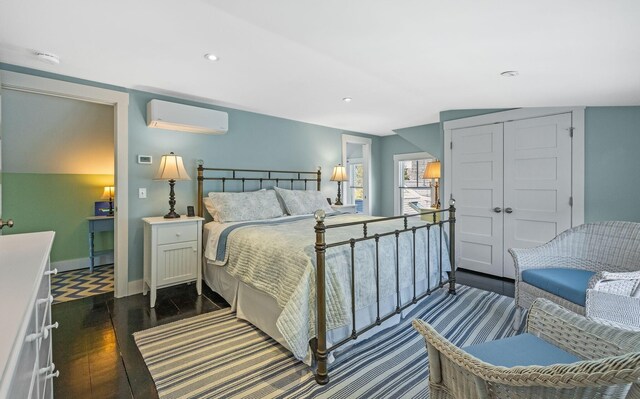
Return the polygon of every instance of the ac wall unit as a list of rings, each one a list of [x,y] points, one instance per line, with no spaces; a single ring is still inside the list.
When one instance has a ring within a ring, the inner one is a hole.
[[[195,133],[214,134],[225,134],[228,130],[228,113],[220,111],[174,103],[154,99],[148,102],[147,107],[147,124],[149,127],[162,129]]]

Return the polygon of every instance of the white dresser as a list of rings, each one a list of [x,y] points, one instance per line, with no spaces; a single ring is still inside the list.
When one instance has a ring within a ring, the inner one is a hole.
[[[191,281],[196,281],[197,292],[200,296],[202,292],[202,272],[201,268],[202,256],[202,224],[204,219],[200,217],[183,217],[175,219],[166,219],[162,217],[153,217],[143,218],[144,224],[144,279],[143,292],[145,296],[150,289],[150,308],[155,307],[157,288],[169,286]]]
[[[50,270],[49,257],[55,233],[51,232],[32,233],[0,236],[0,314],[3,320],[0,330],[0,399],[10,399],[53,398],[53,388],[52,379],[60,375],[52,361],[51,333],[58,323],[51,323],[51,304],[53,300],[50,289],[50,275],[57,272]]]

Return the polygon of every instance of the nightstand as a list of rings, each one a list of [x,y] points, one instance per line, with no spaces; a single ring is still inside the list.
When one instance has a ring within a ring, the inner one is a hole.
[[[94,251],[94,243],[95,233],[111,231],[114,231],[114,216],[93,216],[87,218],[89,225],[89,248],[90,270],[91,274],[95,265],[95,258],[105,255],[109,255],[113,256],[114,252],[113,249],[98,251]]]
[[[202,256],[202,224],[204,219],[200,217],[182,217],[175,219],[166,219],[162,216],[143,218],[144,226],[144,270],[143,295],[150,291],[150,308],[155,307],[157,289],[195,280],[198,295],[202,294],[202,272],[201,268]]]
[[[331,207],[334,211],[338,211],[343,213],[354,214],[356,213],[356,204],[338,205],[333,204]]]

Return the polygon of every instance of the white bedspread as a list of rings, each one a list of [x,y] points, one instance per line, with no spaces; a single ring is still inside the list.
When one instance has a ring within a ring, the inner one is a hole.
[[[315,271],[316,259],[315,250],[314,217],[301,218],[291,218],[287,222],[278,217],[277,224],[246,224],[231,231],[226,241],[226,256],[213,264],[226,265],[227,272],[245,283],[272,296],[283,310],[276,324],[297,359],[303,360],[307,354],[309,340],[316,335],[315,304],[316,294]],[[351,249],[349,245],[326,249],[327,328],[332,329],[351,323]],[[373,304],[376,300],[376,282],[375,240],[355,244],[356,309]],[[380,296],[392,295],[396,290],[396,237],[393,235],[379,238],[379,268]],[[411,286],[413,282],[412,269],[413,243],[412,232],[406,232],[399,235],[399,254],[400,288]],[[440,283],[438,271],[440,261],[440,231],[436,225],[430,229],[430,285],[432,289]],[[427,246],[426,229],[416,230],[416,282],[427,278]],[[213,262],[218,254],[219,235],[229,224],[209,223],[208,230],[205,256]],[[326,242],[329,243],[362,237],[362,226],[326,230]],[[402,229],[404,224],[401,220],[368,224],[368,235]],[[325,225],[371,219],[358,215],[341,215],[326,218]],[[442,236],[442,278],[447,279],[446,272],[450,270],[446,236]],[[416,225],[425,224],[417,219]]]

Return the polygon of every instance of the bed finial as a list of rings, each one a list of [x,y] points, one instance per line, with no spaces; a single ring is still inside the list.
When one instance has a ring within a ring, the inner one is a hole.
[[[318,222],[324,222],[326,216],[326,212],[324,210],[320,209],[319,209],[314,213],[314,217],[317,223]]]

